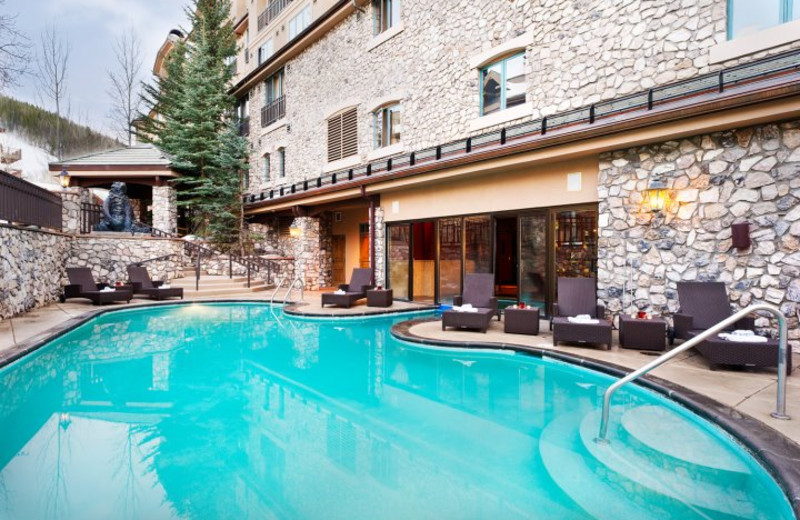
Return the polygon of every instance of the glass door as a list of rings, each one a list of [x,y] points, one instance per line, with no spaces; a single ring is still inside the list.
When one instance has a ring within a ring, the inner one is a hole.
[[[492,222],[490,216],[486,215],[484,216],[472,216],[464,218],[464,242],[465,257],[464,273],[492,273]]]
[[[439,220],[439,303],[452,304],[454,296],[461,294],[462,252],[462,218],[445,218]]]
[[[411,226],[412,248],[412,275],[413,281],[411,297],[414,301],[435,301],[436,258],[435,254],[436,250],[436,226],[434,221],[415,222]]]
[[[388,236],[389,240],[387,253],[388,269],[388,281],[387,286],[393,289],[393,297],[399,299],[409,299],[410,261],[411,244],[410,241],[410,224],[388,225]]]
[[[552,301],[557,301],[557,277],[597,277],[597,207],[582,207],[577,208],[551,210],[553,257],[553,275],[551,286]]]
[[[519,219],[520,239],[520,251],[519,255],[520,261],[520,301],[524,301],[527,305],[539,307],[542,317],[547,314],[547,242],[547,214],[543,212],[533,214],[521,215]]]

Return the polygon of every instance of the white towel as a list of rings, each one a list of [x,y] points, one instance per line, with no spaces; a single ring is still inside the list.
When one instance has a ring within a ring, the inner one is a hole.
[[[767,343],[768,338],[756,335],[753,331],[745,330],[736,330],[730,333],[720,333],[718,336],[723,339],[734,342],[753,343]]]
[[[453,306],[453,310],[459,312],[463,312],[474,313],[478,312],[478,309],[473,307],[471,304],[465,304],[461,306]]]
[[[343,290],[339,289],[335,291],[334,292],[333,294],[339,295],[343,295],[347,293]]]
[[[593,319],[587,314],[581,314],[583,315],[578,315],[574,317],[568,317],[568,321],[571,323],[584,324],[596,324],[600,323],[598,319]]]
[[[113,287],[107,286],[100,291],[103,292],[111,292],[117,290]]]
[[[169,289],[170,287],[170,285],[168,284],[163,284],[159,287],[162,289]]]

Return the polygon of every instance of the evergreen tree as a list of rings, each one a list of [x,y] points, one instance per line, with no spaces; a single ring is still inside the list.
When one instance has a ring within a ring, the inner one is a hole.
[[[236,55],[236,45],[232,22],[229,16],[230,0],[194,0],[186,12],[193,27],[185,44],[179,44],[170,55],[166,65],[167,77],[157,81],[156,85],[146,88],[146,104],[160,114],[160,121],[149,120],[145,127],[145,135],[149,131],[149,139],[172,157],[174,167],[184,174],[179,180],[179,204],[190,208],[194,226],[220,245],[239,242],[243,224],[241,175],[247,164],[247,141],[238,135],[231,120],[235,100],[228,92],[233,76],[228,60]]]

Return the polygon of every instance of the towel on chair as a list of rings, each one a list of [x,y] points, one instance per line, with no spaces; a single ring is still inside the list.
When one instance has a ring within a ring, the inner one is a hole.
[[[568,317],[568,321],[571,323],[582,324],[598,324],[600,320],[596,319],[592,319],[588,314],[583,314],[573,317]]]
[[[766,343],[769,338],[757,335],[752,331],[748,330],[736,330],[730,333],[720,333],[718,336],[723,339],[734,342],[753,343]]]

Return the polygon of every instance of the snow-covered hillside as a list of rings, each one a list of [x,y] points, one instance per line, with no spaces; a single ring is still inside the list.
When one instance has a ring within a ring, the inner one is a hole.
[[[0,132],[0,151],[7,153],[19,149],[23,152],[21,160],[8,164],[0,164],[0,169],[17,170],[22,171],[23,178],[31,182],[46,188],[51,189],[58,186],[57,182],[50,174],[47,163],[56,161],[56,157],[50,154],[43,149],[31,143],[21,136],[11,131]]]

